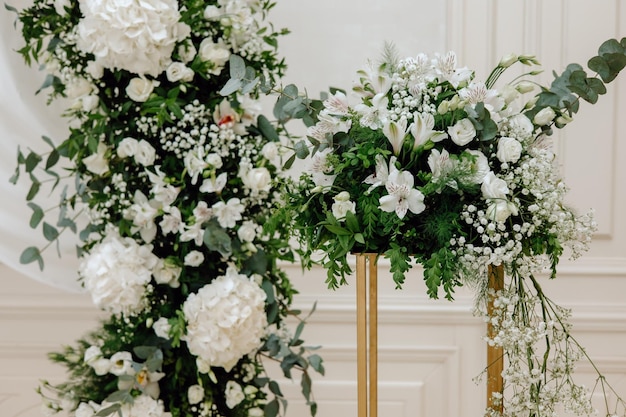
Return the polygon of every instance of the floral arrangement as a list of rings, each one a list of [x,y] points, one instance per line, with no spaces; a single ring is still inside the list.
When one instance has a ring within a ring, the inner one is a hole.
[[[352,253],[378,253],[388,258],[395,283],[400,288],[413,261],[422,265],[429,296],[437,299],[441,290],[452,301],[455,288],[465,284],[477,290],[477,314],[493,327],[487,343],[502,349],[508,365],[503,375],[505,390],[492,393],[493,404],[486,416],[555,415],[559,403],[578,415],[591,414],[590,393],[572,380],[573,365],[587,354],[571,335],[567,311],[555,305],[543,292],[534,274],[548,270],[552,278],[566,248],[573,259],[586,250],[596,226],[591,213],[578,215],[563,203],[567,188],[559,176],[549,138],[553,130],[567,125],[578,110],[580,98],[593,104],[626,64],[626,39],[606,41],[587,65],[597,74],[590,78],[579,64],[572,64],[547,87],[532,80],[540,72],[534,68],[495,89],[496,82],[508,68],[517,63],[532,67],[539,64],[533,56],[515,55],[505,56],[484,82],[476,78],[474,71],[459,65],[455,54],[420,55],[400,59],[392,46],[386,47],[381,64],[371,64],[359,73],[350,97],[336,88],[320,102],[283,91],[276,104],[275,114],[304,118],[308,126],[307,139],[295,142],[293,158],[307,159],[309,165],[273,220],[278,225],[290,224],[299,244],[304,267],[319,263],[327,269],[327,285],[332,288],[345,283],[351,269],[347,257]],[[503,268],[509,278],[502,289],[488,288],[489,266]],[[615,410],[606,413],[623,415],[625,402],[618,395]],[[598,381],[606,393],[605,378],[599,373]]]
[[[311,370],[323,373],[322,359],[300,338],[305,322],[291,306],[295,290],[277,261],[294,259],[286,231],[265,231],[263,226],[278,198],[276,191],[284,180],[276,130],[261,112],[258,88],[281,77],[286,66],[277,54],[277,38],[288,31],[275,31],[265,20],[274,3],[268,0],[128,0],[35,0],[33,6],[17,12],[26,46],[19,51],[28,64],[39,63],[48,74],[42,88],[50,91],[49,100],[64,99],[70,124],[69,137],[58,145],[44,136],[50,152],[19,151],[14,183],[24,171],[32,183],[27,199],[32,212],[31,227],[41,228],[50,247],[66,229],[79,234],[79,278],[97,306],[110,317],[91,334],[50,358],[68,367],[69,381],[59,384],[46,383],[40,388],[48,412],[83,417],[116,415],[161,417],[274,416],[284,413],[287,403],[275,378],[268,373],[268,362],[279,362],[285,378],[300,370],[302,392],[313,416],[317,408],[311,392]],[[229,79],[248,65],[261,75],[243,91],[219,94]],[[60,194],[58,217],[53,219],[35,200],[45,181]],[[22,263],[36,262],[43,268],[42,248],[31,246],[22,253]],[[298,323],[291,331],[288,321]]]

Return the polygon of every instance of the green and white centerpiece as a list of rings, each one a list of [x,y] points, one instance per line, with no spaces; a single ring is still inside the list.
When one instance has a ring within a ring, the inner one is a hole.
[[[25,171],[32,183],[27,199],[32,212],[31,227],[40,227],[51,244],[67,229],[79,233],[79,278],[96,305],[109,315],[102,325],[75,345],[50,356],[67,367],[70,379],[60,384],[45,383],[41,389],[47,410],[78,416],[149,416],[153,417],[274,416],[284,411],[286,402],[275,377],[268,373],[266,361],[278,361],[286,378],[299,369],[303,393],[313,415],[317,409],[311,393],[310,371],[324,372],[321,358],[307,349],[300,338],[304,323],[291,308],[295,289],[277,261],[293,259],[286,232],[267,232],[262,228],[277,200],[276,191],[284,179],[278,143],[268,120],[262,115],[257,86],[280,78],[286,66],[276,53],[277,38],[287,31],[275,31],[265,18],[275,3],[267,0],[198,1],[180,0],[36,0],[32,6],[16,13],[26,45],[20,51],[28,64],[38,63],[48,73],[43,88],[50,91],[49,100],[66,99],[70,134],[58,144],[46,137],[50,152],[19,151],[15,182]],[[237,69],[228,64],[233,53],[262,75],[244,91],[224,96],[218,93]],[[52,190],[60,195],[59,216],[53,220],[35,200],[46,179],[54,180]],[[42,250],[36,246],[24,250],[21,261],[43,263]],[[286,324],[289,317],[299,325],[292,332]]]
[[[535,82],[538,62],[533,56],[511,55],[504,58],[484,81],[477,78],[475,72],[458,64],[455,53],[419,55],[399,59],[393,47],[387,47],[380,64],[370,64],[358,74],[350,95],[335,89],[320,102],[282,91],[274,114],[303,118],[308,127],[307,138],[294,143],[295,156],[310,163],[274,218],[275,225],[289,224],[300,245],[301,260],[307,268],[317,263],[327,269],[327,285],[333,289],[344,283],[352,271],[347,257],[352,253],[376,253],[388,258],[395,283],[401,287],[412,264],[421,264],[429,297],[438,298],[441,291],[451,301],[456,287],[466,285],[476,291],[477,313],[494,327],[487,343],[503,349],[508,365],[504,372],[504,394],[493,392],[493,403],[505,406],[487,409],[486,416],[530,416],[556,415],[557,403],[581,416],[592,413],[590,393],[571,378],[575,362],[587,354],[570,334],[569,312],[555,305],[542,290],[536,275],[547,272],[554,278],[559,260],[566,251],[574,259],[587,249],[596,226],[591,213],[579,215],[565,204],[566,186],[560,177],[550,141],[552,130],[566,126],[578,110],[580,98],[592,104],[606,91],[605,84],[613,80],[626,64],[626,39],[606,41],[587,65],[598,74],[590,77],[580,65],[572,64],[547,87]],[[508,277],[501,292],[488,289],[488,267],[502,265]],[[502,75],[512,64],[531,66],[530,71],[497,86]],[[616,407],[606,413],[624,413],[624,402],[619,396]],[[494,309],[488,313],[486,304],[493,299]]]

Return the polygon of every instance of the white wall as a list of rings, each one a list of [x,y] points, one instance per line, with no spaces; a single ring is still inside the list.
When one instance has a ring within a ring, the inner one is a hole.
[[[291,28],[292,34],[283,40],[281,50],[291,66],[286,81],[307,87],[312,96],[329,85],[349,88],[354,72],[369,58],[376,59],[385,39],[396,43],[402,55],[451,50],[458,52],[460,62],[477,70],[478,76],[485,76],[500,56],[510,52],[536,54],[547,70],[546,80],[550,80],[550,69],[559,70],[572,61],[584,64],[603,40],[626,33],[626,1],[588,0],[535,1],[457,0],[437,1],[415,0],[281,0],[274,13],[275,26]],[[572,189],[569,201],[582,211],[594,207],[600,228],[589,254],[574,263],[563,262],[557,280],[544,283],[547,292],[562,304],[573,308],[574,332],[609,379],[626,396],[626,234],[626,142],[623,137],[626,130],[626,81],[622,79],[609,87],[609,93],[594,107],[582,105],[581,113],[557,142],[565,179]],[[484,387],[474,385],[470,380],[484,368],[483,325],[470,315],[471,294],[460,292],[455,303],[427,300],[418,269],[409,275],[404,292],[395,291],[388,276],[380,276],[380,415],[406,417],[439,416],[444,417],[479,416],[484,406]],[[39,378],[62,379],[61,370],[47,362],[46,353],[72,341],[95,324],[97,313],[84,296],[64,292],[39,284],[5,267],[0,267],[0,412],[5,417],[39,417],[39,400],[34,391]],[[325,417],[356,415],[356,365],[354,319],[354,284],[333,293],[325,289],[323,270],[302,274],[297,266],[286,266],[301,292],[296,302],[306,309],[317,299],[319,307],[304,335],[309,344],[321,344],[328,375],[315,381],[315,395],[320,404],[319,415]],[[295,387],[286,390],[293,398],[290,416],[306,416]],[[590,366],[580,366],[580,377],[592,383]],[[12,21],[2,16],[2,25]]]

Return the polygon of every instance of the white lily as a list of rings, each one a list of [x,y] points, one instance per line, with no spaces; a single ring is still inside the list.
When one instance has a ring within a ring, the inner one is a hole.
[[[390,142],[393,149],[394,155],[399,155],[405,138],[407,134],[407,120],[404,118],[402,118],[398,121],[388,121],[383,124],[382,130],[384,134]]]

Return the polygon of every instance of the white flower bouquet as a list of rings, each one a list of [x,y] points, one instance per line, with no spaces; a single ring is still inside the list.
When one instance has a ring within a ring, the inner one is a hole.
[[[345,283],[351,269],[347,257],[352,253],[375,253],[388,258],[396,285],[401,287],[413,262],[421,264],[429,297],[437,298],[441,290],[452,301],[455,288],[464,284],[477,291],[477,313],[494,329],[486,338],[490,345],[501,349],[509,367],[503,372],[504,392],[493,392],[486,416],[524,416],[555,415],[559,403],[579,415],[592,414],[589,392],[573,381],[572,374],[576,360],[589,357],[571,335],[567,311],[554,304],[543,291],[534,274],[548,271],[553,278],[560,258],[567,249],[573,259],[587,249],[596,226],[590,213],[579,216],[563,202],[567,189],[559,175],[549,137],[553,129],[566,126],[578,110],[580,98],[593,104],[626,64],[626,39],[606,41],[587,65],[597,74],[590,77],[580,65],[572,64],[548,86],[541,86],[532,78],[540,72],[533,69],[496,88],[497,80],[512,64],[539,65],[533,56],[513,55],[505,57],[484,81],[477,79],[473,71],[459,65],[453,52],[431,56],[425,54],[399,59],[393,47],[387,47],[381,63],[359,71],[350,96],[336,88],[320,102],[292,94],[298,90],[282,91],[274,114],[303,118],[308,127],[307,138],[295,143],[293,158],[307,159],[308,167],[273,218],[276,225],[289,224],[299,242],[303,266],[310,267],[316,263],[327,269],[327,285],[332,288]],[[488,287],[488,271],[500,266],[508,276],[500,291]],[[607,415],[623,413],[625,403],[618,394],[614,411],[607,406]],[[598,373],[598,385],[606,395],[605,377]]]
[[[16,11],[26,45],[19,51],[28,63],[38,62],[48,74],[42,88],[50,91],[50,100],[65,97],[70,127],[69,136],[58,145],[44,137],[51,150],[45,153],[19,151],[14,182],[25,171],[32,183],[27,199],[33,213],[30,226],[40,228],[51,244],[67,229],[79,233],[80,280],[97,306],[110,315],[98,330],[51,358],[67,366],[71,378],[62,384],[44,384],[41,391],[49,411],[79,416],[274,416],[284,411],[287,403],[277,383],[265,367],[264,359],[278,361],[286,378],[296,369],[302,371],[302,391],[313,415],[317,409],[311,393],[311,370],[323,372],[322,359],[302,344],[303,318],[295,331],[289,331],[285,319],[296,314],[290,307],[296,291],[276,261],[293,259],[286,232],[267,232],[262,228],[277,200],[276,190],[284,180],[276,130],[262,114],[257,88],[282,76],[285,66],[276,51],[277,38],[287,31],[275,31],[264,20],[274,4],[267,0],[103,0],[36,0],[30,8]],[[53,220],[35,200],[47,176],[60,196],[59,217]],[[247,64],[261,75],[243,91],[223,95],[219,90]],[[21,261],[43,264],[42,249],[32,245],[23,252]]]

